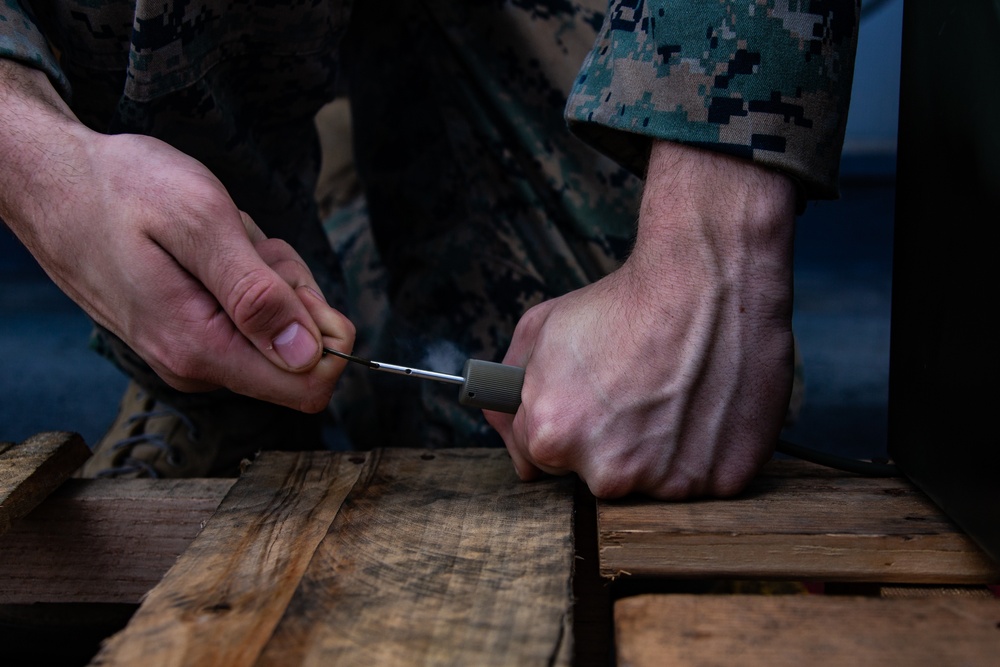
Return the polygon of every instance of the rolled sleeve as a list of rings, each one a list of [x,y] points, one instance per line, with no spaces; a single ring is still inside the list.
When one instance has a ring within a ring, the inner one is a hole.
[[[61,95],[69,97],[69,84],[46,38],[40,30],[28,5],[16,0],[0,0],[0,58],[12,59],[45,72]]]
[[[783,171],[795,179],[808,199],[836,198],[838,194],[838,173],[852,83],[860,6],[857,0],[790,2],[783,0],[704,1],[700,0],[612,0],[596,43],[584,63],[566,106],[566,119],[573,133],[636,173],[643,176],[651,142],[656,139],[674,141],[738,156]]]

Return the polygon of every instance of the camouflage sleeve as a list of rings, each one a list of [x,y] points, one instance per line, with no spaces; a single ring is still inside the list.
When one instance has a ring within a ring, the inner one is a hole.
[[[566,106],[567,120],[572,132],[641,176],[653,138],[675,141],[750,159],[792,175],[807,198],[837,198],[840,156],[852,83],[860,0],[612,0],[594,47],[586,59]]]
[[[15,60],[46,72],[56,89],[64,96],[68,96],[69,84],[60,67],[56,57],[50,48],[47,40],[38,27],[28,3],[15,0],[0,0],[0,58]]]

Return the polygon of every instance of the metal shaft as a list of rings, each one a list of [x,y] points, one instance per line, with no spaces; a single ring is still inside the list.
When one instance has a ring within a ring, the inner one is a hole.
[[[517,412],[521,400],[520,395],[524,377],[524,369],[520,367],[473,359],[466,360],[461,376],[442,373],[368,360],[325,347],[324,354],[331,354],[366,366],[371,369],[402,375],[460,385],[459,402],[463,405],[513,414]]]
[[[462,384],[466,381],[464,377],[455,375],[441,373],[433,371],[418,369],[380,362],[372,361],[369,367],[373,369],[402,375],[406,375],[424,379],[434,380],[454,384]]]

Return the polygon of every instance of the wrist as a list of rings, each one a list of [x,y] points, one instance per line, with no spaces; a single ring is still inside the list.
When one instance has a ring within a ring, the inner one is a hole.
[[[651,154],[633,253],[626,265],[655,297],[664,290],[683,290],[689,299],[723,298],[735,306],[790,317],[795,201],[796,193],[793,181],[779,172],[737,158],[669,142],[655,142]]]
[[[652,149],[642,203],[637,242],[655,244],[669,240],[673,243],[685,240],[710,242],[722,252],[749,246],[765,247],[773,245],[783,246],[792,236],[796,195],[793,180],[779,172],[735,157],[669,142],[655,142]]]
[[[55,90],[44,73],[9,60],[0,59],[0,162],[5,166],[0,172],[0,216],[30,248],[34,227],[53,215],[52,207],[72,205],[66,190],[79,180],[86,156],[84,151],[88,137],[97,135],[79,121]]]

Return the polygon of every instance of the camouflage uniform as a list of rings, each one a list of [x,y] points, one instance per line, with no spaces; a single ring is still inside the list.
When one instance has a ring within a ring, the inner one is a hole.
[[[670,140],[735,155],[783,171],[795,179],[806,198],[835,198],[852,81],[861,0],[747,0],[741,1],[633,0],[612,2],[599,38],[586,60],[566,110],[572,131],[640,174],[649,148],[641,137]]]
[[[103,131],[153,134],[208,164],[268,234],[288,239],[307,257],[334,303],[359,324],[358,351],[379,359],[457,373],[465,357],[501,358],[521,314],[532,305],[587,284],[613,270],[628,252],[650,140],[669,139],[745,157],[790,173],[809,197],[833,197],[850,87],[858,9],[856,0],[775,0],[652,2],[440,0],[325,3],[203,0],[22,3],[0,0],[0,53],[45,69],[87,125]],[[455,387],[351,369],[333,403],[359,446],[500,444],[479,413],[456,406]],[[313,197],[316,161],[311,120],[318,107],[339,90],[347,90],[353,110],[356,165],[365,196],[324,219],[328,244],[318,237]]]

